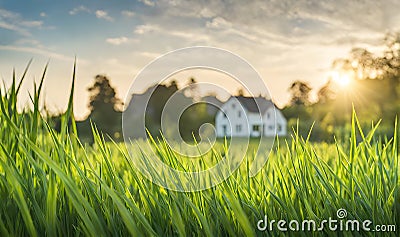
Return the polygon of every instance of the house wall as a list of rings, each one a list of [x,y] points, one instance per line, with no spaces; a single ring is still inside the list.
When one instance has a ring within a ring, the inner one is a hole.
[[[260,114],[256,113],[248,113],[248,116],[249,120],[248,120],[250,127],[249,125],[250,131],[250,136],[254,137],[258,137],[262,135],[263,133],[263,126],[264,128],[263,122],[264,122],[262,117]],[[257,131],[254,130],[254,126],[258,126],[259,128],[259,130]]]
[[[282,136],[286,136],[287,134],[287,122],[285,118],[279,109],[271,107],[267,109],[263,115],[264,120],[265,122],[264,131],[264,135],[267,136],[276,136],[274,135]]]
[[[216,126],[217,137],[231,136],[240,137],[244,137],[249,135],[249,125],[246,117],[247,111],[240,103],[240,102],[232,98],[231,98],[221,107],[222,111],[220,109],[216,116],[216,122],[215,126]],[[224,115],[223,110],[227,116]],[[239,112],[241,115],[239,118]]]
[[[236,99],[232,98],[222,105],[221,110],[216,115],[215,123],[216,129],[217,137],[231,136],[238,137],[246,137],[250,136],[257,137],[262,135],[271,137],[276,135],[281,136],[287,136],[287,122],[280,110],[276,108],[271,107],[265,111],[265,112],[262,116],[257,113],[249,113]],[[254,125],[258,126],[259,131],[253,131]],[[239,111],[241,111],[241,117],[238,116]],[[237,130],[237,126],[241,126],[241,129]],[[227,116],[224,115],[223,110]]]

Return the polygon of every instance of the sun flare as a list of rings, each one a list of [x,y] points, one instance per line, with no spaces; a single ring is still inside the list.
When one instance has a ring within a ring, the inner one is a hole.
[[[343,87],[345,87],[349,86],[350,82],[351,82],[351,78],[349,74],[345,73],[341,73],[336,71],[332,71],[334,72],[331,72],[331,77],[334,82]]]

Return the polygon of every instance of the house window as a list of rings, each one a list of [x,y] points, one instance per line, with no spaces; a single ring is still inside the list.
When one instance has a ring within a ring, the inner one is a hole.
[[[235,104],[232,104],[232,105],[233,110],[236,106]]]
[[[267,118],[270,119],[270,113],[267,113]]]
[[[260,131],[260,125],[253,125],[253,131],[258,131],[256,132]]]
[[[223,130],[223,134],[226,135],[227,135],[227,126],[225,125],[222,126]]]
[[[238,116],[240,119],[241,115],[241,111],[238,111]]]
[[[282,126],[283,125],[279,124],[277,126],[277,131],[280,132],[282,131]]]
[[[226,118],[227,118],[227,116],[225,112],[223,112],[223,117]]]
[[[269,130],[273,130],[275,128],[271,125],[269,125],[268,128]]]
[[[241,132],[242,130],[242,125],[238,124],[240,125],[236,125],[236,132]]]

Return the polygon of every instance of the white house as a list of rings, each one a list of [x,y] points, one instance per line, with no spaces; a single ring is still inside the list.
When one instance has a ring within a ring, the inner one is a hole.
[[[281,112],[273,103],[273,102],[262,97],[256,97],[232,96],[222,105],[220,110],[216,113],[215,122],[217,137],[231,136],[234,137],[249,137],[269,136],[271,137],[276,135],[281,136],[287,136],[287,121]]]

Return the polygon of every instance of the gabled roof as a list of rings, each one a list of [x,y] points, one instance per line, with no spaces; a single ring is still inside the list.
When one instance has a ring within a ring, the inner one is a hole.
[[[207,102],[207,103],[216,104],[214,105],[219,106],[223,104],[223,102],[219,100],[216,96],[212,96],[210,95],[208,96],[202,97],[201,100]]]
[[[267,98],[261,97],[250,97],[238,96],[233,97],[235,98],[240,102],[242,106],[248,110],[249,112],[265,114],[263,113],[269,108],[274,106],[273,102],[270,100],[265,99]]]

